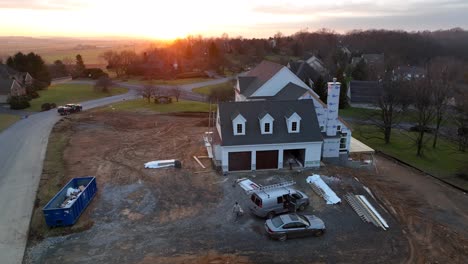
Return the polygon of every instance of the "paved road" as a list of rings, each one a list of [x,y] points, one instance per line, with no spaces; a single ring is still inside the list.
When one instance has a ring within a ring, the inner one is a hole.
[[[24,252],[26,246],[30,221],[35,198],[40,178],[49,135],[53,126],[60,118],[56,111],[52,110],[31,115],[29,118],[21,120],[2,132],[0,136],[0,247],[0,264],[21,263],[23,258]],[[137,97],[137,91],[131,90],[126,94],[89,101],[82,103],[84,109],[97,107]]]

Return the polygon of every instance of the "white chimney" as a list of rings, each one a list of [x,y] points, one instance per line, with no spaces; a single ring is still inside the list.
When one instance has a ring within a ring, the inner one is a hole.
[[[340,86],[341,86],[340,82],[336,82],[337,78],[333,78],[333,82],[328,82],[328,86],[327,107],[327,117],[326,132],[327,136],[336,136],[337,132],[338,118],[339,100],[340,92]]]

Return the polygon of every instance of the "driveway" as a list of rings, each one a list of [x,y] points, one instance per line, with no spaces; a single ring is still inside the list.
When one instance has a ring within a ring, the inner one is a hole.
[[[61,117],[53,110],[30,115],[29,118],[21,120],[4,131],[0,135],[0,207],[3,211],[0,215],[0,250],[1,262],[6,264],[15,263],[21,263],[23,258],[28,236],[28,230],[37,189],[42,171],[43,160],[46,152],[49,134],[53,126]],[[122,95],[115,96],[84,102],[82,102],[83,108],[86,109],[97,107],[124,100],[136,98],[137,94],[136,90],[131,90],[127,93]]]

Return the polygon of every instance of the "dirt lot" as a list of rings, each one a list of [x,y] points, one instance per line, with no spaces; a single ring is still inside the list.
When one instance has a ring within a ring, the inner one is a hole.
[[[213,171],[201,168],[191,157],[206,155],[201,137],[207,124],[206,115],[195,114],[164,115],[133,113],[106,113],[94,111],[80,114],[58,124],[53,133],[73,132],[64,153],[66,175],[70,178],[90,175],[97,176],[99,193],[78,222],[88,221],[94,223],[88,230],[64,236],[46,238],[40,241],[31,241],[24,263],[258,263],[431,263],[467,263],[468,201],[466,195],[439,184],[431,179],[379,157],[377,173],[369,171],[326,166],[316,171],[291,172],[287,171],[274,171],[251,174],[235,174],[221,176]],[[306,211],[315,214],[324,220],[328,230],[323,237],[291,240],[283,242],[268,240],[263,231],[264,221],[247,214],[235,222],[231,209],[234,202],[239,201],[246,210],[248,201],[239,187],[232,187],[236,178],[249,176],[257,183],[266,184],[294,178],[297,188],[309,194],[312,204]],[[341,196],[348,192],[366,195],[390,225],[390,230],[384,231],[362,221],[346,202],[339,205],[326,205],[322,198],[316,196],[305,182],[305,178],[313,173],[334,176],[326,182]],[[153,159],[181,159],[183,169],[144,169],[142,164]],[[372,189],[383,206],[370,198],[355,177]]]

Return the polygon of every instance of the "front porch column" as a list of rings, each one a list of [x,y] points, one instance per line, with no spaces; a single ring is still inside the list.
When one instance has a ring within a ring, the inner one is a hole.
[[[251,170],[254,171],[256,170],[256,151],[251,151]]]
[[[283,161],[284,151],[285,150],[282,149],[278,150],[278,169],[284,168],[283,167]]]

